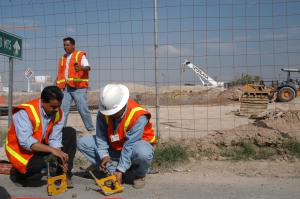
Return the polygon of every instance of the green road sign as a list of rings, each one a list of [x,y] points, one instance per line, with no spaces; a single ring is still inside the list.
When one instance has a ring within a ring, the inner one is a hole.
[[[15,35],[2,30],[0,30],[0,54],[7,56],[21,59],[22,57],[22,39],[19,37]]]

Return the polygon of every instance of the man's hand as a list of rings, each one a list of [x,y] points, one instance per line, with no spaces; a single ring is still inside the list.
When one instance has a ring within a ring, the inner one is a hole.
[[[101,170],[99,171],[105,172],[106,166],[107,163],[111,163],[112,161],[110,157],[108,156],[104,157],[102,160],[101,158],[99,169]]]
[[[60,166],[63,170],[64,173],[67,173],[68,171],[68,163],[63,163],[65,164],[58,164],[58,166]]]
[[[61,162],[62,160],[62,165],[67,165],[68,161],[68,154],[67,154],[60,150],[55,148],[52,148],[51,153],[55,156],[59,158],[60,158]]]
[[[113,174],[116,176],[117,181],[121,184],[122,184],[122,174],[123,176],[122,172],[117,171]]]
[[[78,72],[84,69],[83,68],[82,66],[81,66],[77,63],[74,64],[75,70],[77,72]]]

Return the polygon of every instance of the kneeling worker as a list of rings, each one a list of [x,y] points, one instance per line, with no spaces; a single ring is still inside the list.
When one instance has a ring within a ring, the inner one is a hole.
[[[15,107],[13,111],[13,120],[7,135],[6,146],[6,153],[9,160],[15,169],[15,181],[23,186],[35,186],[39,184],[42,177],[42,169],[46,168],[45,156],[52,154],[57,158],[60,163],[57,168],[57,175],[62,174],[63,171],[67,173],[68,179],[68,187],[72,189],[71,178],[71,172],[73,165],[73,161],[76,150],[76,132],[72,132],[68,127],[63,130],[64,120],[63,112],[60,108],[63,97],[63,94],[59,88],[55,86],[49,86],[44,88],[41,94],[41,97]]]
[[[137,103],[131,99],[129,99],[129,91],[126,86],[119,84],[107,84],[104,88],[100,96],[100,103],[96,123],[96,135],[82,137],[78,142],[78,150],[82,152],[87,158],[93,164],[99,167],[100,171],[104,171],[115,174],[120,184],[122,182],[122,178],[125,172],[132,166],[135,172],[135,178],[133,182],[133,188],[143,188],[145,185],[145,178],[151,163],[153,156],[153,146],[157,141],[155,137],[155,133],[150,122],[151,114]]]

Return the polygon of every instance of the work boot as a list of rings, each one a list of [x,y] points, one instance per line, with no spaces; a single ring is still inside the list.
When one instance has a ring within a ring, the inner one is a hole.
[[[144,188],[145,184],[145,177],[136,177],[133,182],[133,186],[134,188],[139,189]]]
[[[46,181],[41,180],[42,176],[42,174],[40,173],[36,173],[27,177],[26,177],[17,171],[18,170],[13,169],[15,170],[11,173],[10,178],[14,184],[18,187],[39,187],[44,185],[45,183],[46,185]]]
[[[25,178],[22,178],[16,170],[17,169],[13,168],[11,173],[9,177],[12,182],[18,187],[24,187],[26,186],[26,182]]]

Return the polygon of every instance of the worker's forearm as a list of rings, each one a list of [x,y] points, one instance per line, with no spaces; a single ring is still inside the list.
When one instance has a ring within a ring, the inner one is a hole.
[[[55,150],[54,148],[44,144],[40,143],[34,143],[36,144],[32,144],[30,148],[31,148],[32,151],[39,152],[53,153],[53,150]]]
[[[83,68],[82,66],[82,71],[90,71],[91,69],[91,67],[89,66],[84,66]]]

